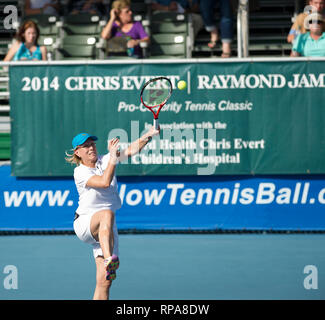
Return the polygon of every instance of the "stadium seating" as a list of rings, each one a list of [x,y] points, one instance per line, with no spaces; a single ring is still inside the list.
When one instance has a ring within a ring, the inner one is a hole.
[[[258,11],[250,13],[249,25],[250,27],[250,33],[249,37],[250,39],[249,46],[250,56],[288,56],[290,53],[292,45],[287,43],[286,39],[292,23],[291,19],[296,9],[295,10],[296,0],[260,0],[260,8]]]
[[[63,17],[63,22],[59,41],[56,46],[55,57],[56,60],[79,59],[95,59],[99,57],[99,52],[96,45],[99,40],[101,29],[105,22],[101,20],[98,15],[81,14],[79,15],[70,15]]]
[[[72,60],[85,59],[87,60],[96,58],[96,44],[97,38],[93,36],[89,35],[67,35],[63,37],[62,41],[59,46],[56,50],[56,60]]]
[[[151,17],[150,27],[151,33],[150,58],[191,58],[191,50],[190,46],[191,42],[189,35],[189,22],[188,15],[171,12],[154,12]]]
[[[151,14],[150,5],[144,1],[142,0],[133,0],[131,4],[131,9],[133,13],[133,17],[134,21],[142,21],[150,19]]]
[[[249,57],[260,56],[288,56],[290,53],[291,45],[286,42],[287,35],[292,23],[291,17],[302,8],[298,4],[298,0],[258,0],[258,7],[249,13]],[[192,56],[196,58],[213,57],[221,55],[221,44],[211,50],[207,45],[210,39],[209,33],[202,29],[195,40]],[[236,56],[237,49],[236,20],[237,11],[235,7],[234,14],[234,37],[232,45],[233,56]],[[220,19],[219,9],[216,6],[215,13],[216,25],[219,25]]]
[[[76,59],[80,58],[91,59],[104,58],[104,49],[105,43],[99,38],[101,30],[108,17],[103,17],[84,15],[66,15],[56,18],[45,16],[31,16],[40,25],[41,35],[39,43],[46,46],[53,59]],[[150,34],[152,42],[151,47],[151,58],[181,58],[192,57],[199,58],[219,56],[221,52],[220,44],[215,49],[211,49],[206,45],[209,41],[209,34],[203,28],[195,39],[193,48],[188,39],[191,35],[191,22],[185,14],[185,21],[174,21],[179,15],[171,12],[169,13],[151,14],[149,1],[133,0],[131,4],[134,20],[142,22],[146,30]],[[249,13],[250,32],[249,37],[249,50],[250,56],[288,56],[292,46],[286,42],[286,37],[292,22],[292,17],[297,11],[298,4],[301,11],[301,3],[297,0],[259,0],[259,9]],[[3,22],[5,18],[4,9],[6,5],[11,4],[18,8],[19,15],[22,19],[22,11],[23,1],[19,0],[0,1],[0,21],[1,25],[0,36],[0,53],[3,58],[8,49],[8,45],[11,41],[16,29],[5,29]],[[89,45],[85,38],[63,39],[72,35],[82,35],[96,38],[96,43]],[[234,23],[233,55],[236,56],[237,45],[236,32],[236,23]],[[220,19],[218,7],[215,11],[216,25]],[[80,49],[80,54],[77,47],[84,46],[87,42],[87,49]],[[107,7],[107,12],[109,12],[108,0],[104,2]],[[236,22],[236,12],[234,12],[234,22]]]
[[[83,14],[77,14],[73,15],[68,15],[62,18],[64,22],[63,29],[68,35],[82,34],[85,35],[97,35],[97,37],[100,33],[101,29],[100,25],[101,17],[97,15]]]

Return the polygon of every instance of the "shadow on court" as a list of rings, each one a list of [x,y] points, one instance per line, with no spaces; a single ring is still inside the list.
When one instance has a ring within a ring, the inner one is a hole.
[[[130,300],[177,300],[208,299],[212,300],[225,299],[325,299],[325,234],[250,234],[242,235],[228,234],[226,235],[120,235],[120,255],[121,265],[111,290],[111,299]],[[76,236],[0,236],[0,299],[91,299],[95,283],[95,266],[90,245],[83,244]],[[11,279],[14,274],[8,266],[16,266],[17,278]],[[17,289],[9,289],[16,279]],[[311,269],[306,267],[315,266]]]

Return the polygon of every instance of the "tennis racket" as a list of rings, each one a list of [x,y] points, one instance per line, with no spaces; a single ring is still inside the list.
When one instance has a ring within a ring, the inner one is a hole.
[[[158,131],[159,126],[158,119],[159,113],[162,108],[170,97],[172,93],[172,84],[170,80],[166,77],[156,77],[146,82],[142,87],[140,97],[142,104],[152,112],[154,117],[154,126]]]

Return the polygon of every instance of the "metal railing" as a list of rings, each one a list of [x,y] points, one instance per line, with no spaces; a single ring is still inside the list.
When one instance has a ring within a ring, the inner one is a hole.
[[[239,0],[238,6],[237,19],[237,44],[238,58],[244,58],[248,57],[249,52],[248,48],[249,44],[249,19],[248,0]]]

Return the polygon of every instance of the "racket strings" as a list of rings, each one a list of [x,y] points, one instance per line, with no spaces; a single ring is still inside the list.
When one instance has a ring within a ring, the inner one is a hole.
[[[162,104],[164,104],[169,97],[171,93],[171,86],[169,81],[164,79],[158,79],[158,80],[150,82],[150,83],[146,85],[142,93],[142,99],[145,105],[150,108],[154,108],[161,105]]]

